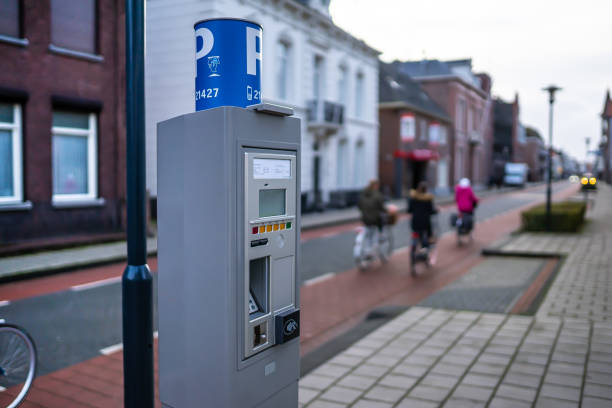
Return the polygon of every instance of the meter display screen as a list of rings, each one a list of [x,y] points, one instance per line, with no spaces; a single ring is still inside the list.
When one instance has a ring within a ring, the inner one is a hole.
[[[286,189],[265,189],[263,190],[259,190],[259,217],[266,217],[282,215],[286,214],[285,202],[286,204]]]
[[[291,178],[291,161],[287,159],[278,159],[258,158],[253,159],[253,175],[254,179],[287,179]]]

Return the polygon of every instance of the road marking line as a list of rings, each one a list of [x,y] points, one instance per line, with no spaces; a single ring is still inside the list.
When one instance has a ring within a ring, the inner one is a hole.
[[[154,331],[153,336],[156,340],[159,336],[159,335],[158,331]]]
[[[4,306],[8,306],[10,303],[10,301],[8,300],[0,300],[0,307]]]
[[[124,344],[121,343],[110,346],[109,346],[100,350],[100,353],[107,356],[123,349],[123,345]]]
[[[331,272],[330,272],[323,275],[304,281],[303,286],[309,286],[326,280],[331,278],[335,276],[335,273]]]
[[[80,291],[99,287],[115,283],[121,281],[121,276],[117,276],[119,277],[114,277],[97,281],[81,284],[72,286],[69,290],[76,291]]]
[[[0,388],[0,392],[2,392],[6,390],[6,388],[2,387],[1,385]]]

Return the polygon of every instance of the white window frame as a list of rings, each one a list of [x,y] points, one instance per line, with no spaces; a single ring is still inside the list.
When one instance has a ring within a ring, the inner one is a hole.
[[[338,70],[339,74],[338,83],[338,103],[346,107],[348,103],[348,78],[349,74],[347,65],[341,64]]]
[[[291,87],[292,81],[292,43],[286,39],[282,38],[277,41],[277,68],[276,77],[277,95],[280,100],[287,101],[292,97],[292,91]],[[284,77],[282,79],[280,70],[281,46],[286,48]],[[285,94],[281,95],[281,90],[284,85]]]
[[[363,114],[364,102],[364,98],[365,76],[363,72],[359,72],[356,74],[355,91],[355,114],[357,118],[361,118]]]
[[[13,104],[13,123],[0,122],[0,130],[10,130],[12,135],[13,183],[13,196],[0,196],[0,204],[8,204],[23,203],[23,174],[22,151],[22,123],[21,106],[18,104]]]
[[[96,201],[98,192],[97,180],[98,176],[97,155],[97,114],[93,113],[89,113],[88,118],[89,129],[84,129],[68,127],[53,126],[51,131],[52,135],[52,144],[54,136],[79,136],[88,138],[88,173],[87,188],[88,192],[84,194],[58,194],[52,193],[52,200],[54,204],[59,203],[66,203],[92,201]],[[54,165],[52,160],[52,170]]]

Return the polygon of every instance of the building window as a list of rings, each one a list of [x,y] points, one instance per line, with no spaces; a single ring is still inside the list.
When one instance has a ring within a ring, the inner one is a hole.
[[[455,124],[456,122],[456,127],[460,132],[464,132],[465,130],[465,125],[466,105],[465,100],[461,99],[458,102],[457,106],[456,119]]]
[[[22,184],[22,143],[21,120],[21,107],[17,104],[0,103],[0,204],[13,203],[17,203],[23,201]]]
[[[279,41],[277,48],[277,83],[278,97],[283,100],[287,100],[289,97],[290,75],[290,44],[285,41]]]
[[[439,136],[438,140],[439,144],[444,145],[447,143],[447,127],[443,125],[442,124],[439,128],[438,132],[439,132],[438,136]]]
[[[347,105],[348,95],[348,69],[344,66],[339,66],[338,93],[338,102],[345,106]]]
[[[363,112],[364,96],[364,76],[362,73],[358,73],[356,78],[355,97],[355,113],[357,117],[361,117]]]
[[[96,29],[97,23],[96,14],[96,0],[51,0],[51,40],[53,45],[72,50],[92,54],[96,54]]]
[[[80,113],[65,111],[53,111],[52,141],[53,191],[53,201],[62,201],[94,200],[97,196],[97,127],[95,114]]]
[[[365,176],[366,157],[365,152],[365,144],[363,140],[359,140],[356,144],[355,149],[355,159],[353,167],[354,169],[354,187],[357,188],[363,187],[366,183]]]
[[[20,0],[2,0],[0,3],[0,36],[4,36],[16,38],[21,38],[20,15]]]
[[[419,140],[426,141],[427,141],[428,137],[428,131],[427,120],[425,119],[421,119],[420,122],[419,136]]]
[[[336,163],[337,167],[337,188],[343,188],[347,187],[347,180],[348,158],[348,143],[347,139],[343,139],[339,141],[337,152],[337,159]]]
[[[313,76],[313,97],[315,101],[319,101],[321,97],[321,88],[323,81],[323,64],[324,62],[323,57],[317,55],[314,59]]]

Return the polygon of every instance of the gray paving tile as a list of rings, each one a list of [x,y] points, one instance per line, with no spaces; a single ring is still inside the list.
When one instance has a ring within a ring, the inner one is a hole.
[[[592,383],[602,385],[612,386],[612,374],[601,373],[592,371],[587,371],[586,380],[587,383]]]
[[[536,406],[539,408],[578,408],[580,403],[565,400],[561,400],[553,398],[547,397],[539,397]]]
[[[298,392],[298,402],[302,404],[306,404],[311,401],[319,394],[318,390],[307,389],[305,388],[299,387]]]
[[[486,388],[468,385],[459,385],[455,390],[452,395],[453,398],[464,399],[475,401],[479,401],[484,402],[488,401],[494,390],[493,388]]]
[[[362,399],[352,406],[352,408],[390,408],[393,406],[391,403],[369,400]]]
[[[552,384],[547,384],[545,383],[540,390],[540,397],[547,397],[564,400],[578,402],[580,399],[581,389],[577,388]]]
[[[332,377],[323,376],[319,375],[312,374],[307,376],[300,379],[299,382],[299,386],[319,390],[323,390],[329,387],[336,379]]]
[[[489,408],[531,408],[532,404],[530,403],[514,400],[495,396],[491,401]]]
[[[443,388],[450,388],[454,387],[457,382],[458,382],[459,378],[458,376],[442,375],[443,374],[430,373],[423,378],[420,382],[421,384],[440,387]]]
[[[367,364],[362,364],[351,373],[365,376],[376,377],[380,377],[389,370],[385,367]]]
[[[573,387],[581,387],[583,378],[581,376],[565,374],[547,373],[544,379],[546,383],[553,384],[568,386]]]
[[[377,381],[377,377],[369,377],[352,374],[349,374],[338,381],[338,385],[346,387],[353,388],[361,390],[365,390],[369,388]]]
[[[416,383],[417,379],[413,377],[403,376],[405,375],[388,374],[380,380],[378,384],[390,387],[399,388],[406,391],[410,388]]]
[[[344,408],[348,406],[349,405],[332,402],[319,400],[317,400],[312,403],[308,405],[308,408]]]
[[[501,376],[507,368],[502,365],[497,365],[485,363],[476,363],[471,367],[469,372],[472,373]]]
[[[402,399],[399,405],[396,406],[396,408],[435,408],[440,407],[438,403],[409,397]]]
[[[350,388],[343,387],[339,386],[333,386],[323,393],[319,398],[330,401],[339,403],[350,404],[354,402],[361,395],[361,391]]]
[[[425,374],[430,368],[429,366],[425,366],[405,364],[401,364],[393,368],[392,373],[397,374],[404,375],[417,378]]]
[[[451,375],[460,376],[466,371],[467,365],[463,366],[452,364],[438,363],[432,368],[431,372],[435,373]]]
[[[582,408],[610,408],[610,401],[611,400],[592,397],[585,396],[582,401]]]
[[[514,373],[527,374],[539,376],[543,375],[545,367],[540,365],[535,364],[521,363],[513,363],[510,367],[509,372]]]
[[[405,394],[406,390],[395,388],[391,388],[377,385],[375,386],[365,394],[365,398],[391,403],[393,404],[399,401],[402,397]]]
[[[504,377],[503,382],[508,384],[525,387],[537,389],[540,385],[541,377],[527,374],[517,373],[512,373],[510,372]]]
[[[495,395],[497,396],[504,397],[510,399],[515,399],[531,403],[535,400],[536,394],[536,390],[534,389],[511,385],[505,384],[501,384],[498,388]]]
[[[364,360],[362,359],[364,358],[350,355],[348,355],[341,354],[329,360],[329,362],[337,365],[341,365],[351,367],[357,366],[359,364]]]
[[[612,393],[612,387],[608,386],[586,383],[584,389],[584,395],[612,400]],[[611,400],[611,406],[612,402]]]
[[[495,387],[501,379],[499,376],[491,375],[487,375],[469,373],[462,380],[462,384],[472,385],[476,386],[485,387]]]
[[[338,378],[342,376],[347,373],[351,369],[349,367],[332,364],[326,363],[314,370],[311,374],[313,375],[328,376],[326,377]]]
[[[569,374],[578,375],[582,376],[584,371],[584,365],[572,364],[567,363],[551,362],[548,368],[548,371],[554,373]]]
[[[443,406],[445,408],[483,408],[486,406],[484,402],[454,398],[449,398]]]
[[[444,388],[434,387],[426,385],[418,385],[410,392],[409,396],[411,397],[418,398],[430,401],[439,402],[443,401],[447,396],[451,390],[448,388]]]

